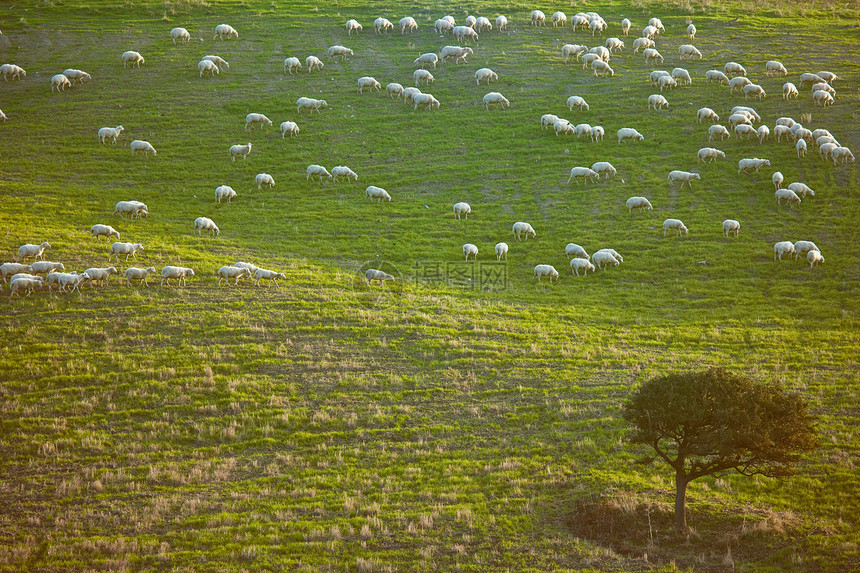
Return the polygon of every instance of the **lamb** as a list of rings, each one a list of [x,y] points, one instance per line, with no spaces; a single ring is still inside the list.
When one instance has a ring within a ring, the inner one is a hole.
[[[37,260],[43,260],[43,254],[46,249],[51,248],[51,246],[47,241],[40,244],[27,244],[21,245],[18,249],[18,254],[14,262],[18,263],[22,260],[31,257]]]
[[[285,279],[286,277],[284,273],[274,271],[266,269],[259,268],[254,271],[255,286],[260,286],[260,280],[265,279],[269,280],[269,286],[271,286],[273,282],[278,287],[277,278]]]
[[[492,31],[492,25],[488,18],[482,16],[477,18],[474,27],[477,32],[482,33],[486,31]]]
[[[387,280],[395,280],[394,276],[383,271],[375,269],[367,269],[364,274],[365,280],[369,286],[373,286],[373,281],[377,279],[380,283],[380,286],[384,286],[384,282]]]
[[[297,101],[297,113],[301,113],[302,109],[308,109],[310,113],[316,112],[320,114],[320,107],[328,107],[328,103],[324,100],[305,97],[300,97]]]
[[[103,144],[105,143],[107,138],[111,138],[113,144],[115,144],[117,138],[124,129],[125,128],[121,125],[114,128],[108,127],[99,128],[98,132],[99,142]]]
[[[517,222],[513,224],[512,230],[515,235],[517,240],[520,241],[522,236],[524,235],[526,241],[529,236],[536,238],[536,233],[532,226],[528,223],[524,222]]]
[[[345,27],[348,32],[348,36],[352,36],[351,35],[354,30],[357,33],[362,31],[363,27],[355,19],[351,19],[346,22]]]
[[[530,18],[532,26],[545,26],[545,19],[546,19],[545,15],[542,11],[538,10],[532,10],[530,14]]]
[[[282,138],[284,138],[288,132],[292,137],[297,137],[300,130],[299,126],[295,122],[289,121],[285,121],[280,124],[280,131],[282,134]]]
[[[679,46],[679,59],[683,61],[702,59],[702,54],[695,46],[687,44]]]
[[[231,161],[235,162],[235,158],[240,155],[241,155],[244,161],[250,153],[252,148],[252,144],[250,142],[244,145],[238,144],[234,145],[229,148],[229,152],[231,157]]]
[[[118,274],[117,269],[112,266],[105,268],[88,268],[83,274],[84,280],[88,280],[92,284],[96,282],[103,282],[104,286],[109,286],[109,276],[112,274]]]
[[[766,97],[766,93],[762,86],[755,84],[748,84],[743,87],[744,96],[746,101],[750,95],[758,99],[763,99]]]
[[[211,219],[204,217],[197,217],[194,222],[194,228],[199,237],[204,229],[208,231],[210,236],[217,236],[220,234],[220,230],[215,223]]]
[[[559,274],[555,268],[551,265],[543,264],[539,264],[534,267],[534,273],[533,278],[537,278],[540,283],[541,277],[548,276],[551,283],[553,280],[558,281],[559,277]]]
[[[466,57],[474,53],[471,47],[451,46],[444,46],[440,52],[442,62],[445,62],[453,56],[455,59],[455,64],[459,63],[461,60],[466,64]]]
[[[31,278],[25,277],[18,277],[20,278],[13,279],[10,284],[10,298],[16,294],[20,299],[20,291],[25,290],[27,293],[29,297],[33,289],[42,287],[44,283],[40,276]]]
[[[612,264],[618,267],[620,263],[619,259],[612,255],[612,253],[606,250],[601,250],[594,253],[591,258],[591,261],[597,268],[602,270],[606,265]]]
[[[796,193],[800,197],[805,199],[807,195],[811,196],[815,196],[814,190],[809,187],[805,184],[801,182],[793,182],[787,186],[788,189]]]
[[[250,277],[251,274],[249,269],[247,268],[231,266],[221,266],[216,273],[219,278],[218,285],[221,286],[222,281],[225,281],[229,287],[229,279],[234,277],[234,286],[237,286],[239,279],[246,275]]]
[[[22,68],[14,64],[4,64],[0,66],[0,74],[6,82],[11,78],[13,80],[18,80],[26,76],[26,71]]]
[[[109,258],[109,262],[115,255],[118,261],[120,255],[125,254],[126,256],[126,261],[128,261],[128,257],[130,256],[136,260],[136,252],[143,249],[143,245],[139,243],[131,243],[116,242],[112,243]]]
[[[320,165],[312,164],[307,167],[306,174],[306,180],[313,180],[314,175],[316,175],[321,183],[324,178],[331,180],[333,179],[333,177],[326,168]]]
[[[468,216],[471,212],[471,208],[469,204],[464,202],[459,202],[453,205],[453,209],[456,219],[461,219],[461,216],[466,219],[468,219]]]
[[[662,64],[664,60],[663,56],[654,48],[647,48],[642,52],[645,58],[646,63],[651,63],[658,62]]]
[[[644,136],[635,129],[631,128],[622,128],[617,131],[618,141],[619,144],[625,141],[631,140],[632,141],[640,141],[644,140]]]
[[[738,76],[732,78],[729,82],[730,89],[730,93],[734,93],[736,91],[743,91],[744,87],[752,84],[752,82],[747,78],[743,76]]]
[[[784,181],[784,177],[782,173],[778,171],[772,175],[772,181],[776,190],[778,190],[783,182]]]
[[[615,51],[622,52],[625,45],[623,41],[616,37],[612,37],[607,39],[604,45],[611,52]]]
[[[677,86],[676,80],[670,76],[660,76],[657,81],[661,94],[664,88],[668,88],[670,89]]]
[[[605,174],[605,179],[609,180],[608,179],[617,175],[617,170],[608,162],[595,162],[591,167],[592,170],[599,175],[601,174]]]
[[[393,99],[399,99],[402,94],[404,89],[401,84],[392,82],[387,84],[386,91],[389,97]]]
[[[822,256],[818,250],[814,250],[807,253],[807,260],[810,264],[811,269],[816,263],[820,263],[825,262],[825,258]]]
[[[348,181],[353,180],[357,182],[358,176],[353,170],[346,166],[335,166],[331,171],[332,176],[334,181],[337,182],[339,177]]]
[[[685,235],[688,234],[688,230],[681,220],[672,218],[670,218],[663,221],[664,238],[667,234],[668,230],[677,230],[677,236]]]
[[[757,173],[761,167],[766,166],[770,166],[770,161],[766,159],[750,158],[744,158],[739,161],[738,165],[739,169],[738,173],[739,175],[743,172],[748,172],[752,170]]]
[[[733,233],[734,238],[738,236],[740,228],[740,224],[737,220],[727,219],[723,222],[722,227],[725,238],[729,238],[729,233]]]
[[[742,123],[735,126],[734,130],[738,138],[742,140],[744,135],[756,134],[756,130],[752,125]]]
[[[212,40],[217,39],[224,40],[226,36],[226,39],[233,38],[239,39],[238,32],[231,26],[227,24],[218,24],[214,30],[215,34]]]
[[[813,99],[815,106],[819,106],[824,107],[830,106],[834,104],[834,98],[826,91],[822,90],[818,90],[813,93]]]
[[[365,76],[357,79],[358,89],[358,93],[362,94],[364,88],[369,88],[372,93],[375,89],[378,93],[381,89],[381,84],[374,78],[369,76]]]
[[[682,68],[674,68],[671,73],[671,75],[676,81],[680,81],[682,85],[691,85],[692,81],[689,73],[686,69]]]
[[[339,56],[343,62],[347,55],[354,56],[353,50],[340,45],[334,45],[329,47],[326,53],[327,57],[334,60]],[[323,65],[316,57],[314,60],[311,60],[318,69],[322,69]],[[307,63],[309,58],[306,58],[306,65]]]
[[[486,79],[488,86],[491,81],[498,81],[498,76],[492,69],[488,68],[479,68],[475,73],[476,85],[480,85],[482,80]]]
[[[305,64],[308,70],[308,73],[311,73],[315,70],[323,70],[324,64],[320,59],[315,56],[311,55],[305,59]]]
[[[701,123],[703,120],[707,119],[711,120],[715,123],[719,121],[720,117],[713,109],[705,107],[706,108],[700,108],[697,113],[697,123]]]
[[[117,240],[121,239],[120,238],[120,234],[112,227],[108,225],[100,224],[94,224],[91,229],[91,239],[103,236],[107,237],[109,242],[112,236],[116,236]]]
[[[121,58],[124,64],[124,68],[131,64],[131,67],[139,67],[146,62],[143,57],[139,52],[133,51],[127,51],[122,54]]]
[[[466,39],[470,39],[477,42],[479,37],[478,33],[473,29],[467,26],[455,26],[452,30],[452,34],[458,41],[458,43],[462,43]]]
[[[228,62],[219,56],[215,55],[206,55],[201,59],[211,61],[217,65],[220,70],[226,69],[230,69],[230,66]]]
[[[417,30],[418,27],[416,22],[413,17],[406,16],[408,17],[401,18],[399,22],[401,29],[402,36],[408,29],[410,33],[412,33]]]
[[[563,62],[567,63],[568,59],[574,57],[579,61],[579,56],[588,51],[587,46],[575,44],[565,44],[562,48],[561,52],[562,54]]]
[[[790,100],[793,96],[796,100],[799,96],[799,94],[796,86],[792,82],[788,82],[783,85],[783,100]]]
[[[448,20],[444,19],[437,19],[434,24],[434,27],[437,33],[441,33],[443,34],[447,32],[451,32],[454,26]]]
[[[632,213],[632,209],[648,210],[652,210],[653,208],[651,204],[647,198],[639,196],[634,196],[627,199],[626,204],[628,211]]]
[[[131,288],[131,280],[139,280],[138,287],[142,284],[148,287],[148,283],[147,278],[150,273],[155,273],[156,269],[153,267],[144,268],[130,267],[125,270],[124,275],[127,281],[127,286]]]
[[[429,110],[433,108],[439,109],[440,105],[439,101],[435,97],[430,94],[419,93],[412,96],[412,101],[414,105],[414,109],[413,111],[417,110],[419,106],[425,106]]]
[[[432,65],[435,70],[438,61],[438,57],[434,52],[422,54],[414,60],[413,64],[420,64],[422,68],[426,65]]]
[[[142,151],[144,154],[146,158],[150,152],[155,156],[157,155],[157,151],[154,148],[148,141],[140,140],[134,140],[130,143],[130,147],[133,157],[137,151]]]
[[[8,262],[6,263],[0,264],[0,276],[5,284],[7,281],[7,277],[13,276],[19,273],[29,273],[32,266],[13,262]]]
[[[835,166],[840,163],[844,164],[851,163],[855,162],[855,158],[849,147],[839,146],[833,149],[830,153],[830,156],[834,163]]]
[[[421,85],[422,81],[426,86],[433,82],[435,78],[433,76],[430,72],[424,69],[419,69],[414,71],[413,75],[415,82],[416,87]]]
[[[226,199],[228,203],[233,201],[231,200],[237,196],[236,192],[230,186],[226,185],[221,185],[215,189],[215,197],[216,203],[220,203]]]
[[[632,25],[630,20],[626,18],[624,18],[621,23],[622,32],[625,36],[629,36],[629,31]]]
[[[586,181],[591,180],[594,184],[599,177],[599,174],[593,170],[587,167],[573,167],[570,172],[570,176],[567,182],[568,184],[572,179],[577,185],[579,179],[582,178],[586,180]]]
[[[669,104],[665,97],[659,94],[653,94],[648,97],[648,108],[649,110],[653,107],[655,111],[656,111],[663,107],[668,108]]]
[[[288,71],[291,76],[294,69],[301,70],[302,66],[300,60],[296,57],[289,57],[284,60],[284,72],[287,73]]]
[[[810,73],[803,73],[800,77],[799,87],[803,88],[805,83],[813,84],[825,81],[825,80],[816,74]]]
[[[384,200],[391,202],[391,197],[388,192],[384,189],[371,185],[366,188],[366,195],[372,203],[374,199],[378,199],[377,203],[381,203]]]
[[[170,31],[170,35],[175,46],[177,40],[179,40],[183,43],[187,43],[190,42],[190,35],[187,29],[180,27],[175,27]]]
[[[682,188],[685,182],[692,189],[692,180],[700,180],[701,178],[698,173],[689,172],[678,170],[673,170],[668,174],[667,179],[671,187],[675,182],[680,181],[681,183],[680,188]]]
[[[199,76],[203,77],[205,72],[209,72],[211,77],[216,74],[220,75],[220,71],[216,64],[210,60],[205,60],[205,59],[198,62],[197,67],[199,71]]]
[[[725,158],[726,156],[724,152],[720,150],[710,147],[705,147],[700,149],[697,153],[698,160],[699,162],[710,163],[714,162],[717,158]]]
[[[573,243],[568,243],[565,248],[565,254],[570,258],[581,258],[586,260],[590,260],[590,257],[584,248],[577,244]]]
[[[560,133],[569,134],[574,134],[574,127],[568,120],[564,119],[558,119],[553,122],[553,127],[557,137]]]
[[[590,132],[590,137],[592,142],[596,142],[603,141],[605,133],[603,126],[592,126]]]
[[[261,129],[262,129],[264,125],[272,126],[272,121],[263,114],[255,113],[250,113],[246,115],[245,122],[245,129],[248,130],[250,125],[251,126],[259,124]]]
[[[708,70],[705,75],[707,83],[715,82],[719,84],[723,83],[728,84],[730,79],[722,72],[717,70]]]
[[[737,75],[746,76],[746,72],[745,68],[741,65],[735,62],[729,62],[725,64],[724,69],[725,73],[729,76],[735,76]]]
[[[796,143],[796,149],[798,158],[805,157],[807,152],[807,145],[805,139],[799,139]]]
[[[178,286],[187,286],[186,278],[189,276],[195,276],[193,269],[176,266],[166,266],[162,268],[161,275],[162,276],[161,285],[162,287],[167,281],[167,286],[169,286],[169,279],[173,278],[177,280]]]
[[[496,27],[501,33],[501,31],[505,31],[507,26],[508,22],[507,18],[503,15],[501,15],[496,18],[495,24],[496,22]]]
[[[64,91],[67,86],[71,86],[71,82],[65,75],[61,74],[55,74],[51,79],[51,90],[52,92],[56,89],[57,92]]]
[[[788,254],[794,254],[794,249],[792,241],[782,241],[774,244],[774,261],[778,260],[776,259],[782,260],[782,256]]]
[[[494,251],[497,257],[497,261],[501,261],[503,256],[507,261],[508,244],[503,242],[499,242],[494,246]]]
[[[468,261],[470,256],[475,260],[476,260],[478,252],[478,248],[473,244],[467,243],[462,246],[462,250],[465,256],[465,260]]]
[[[610,77],[614,76],[614,70],[604,61],[600,60],[596,60],[591,63],[591,67],[594,72],[595,77],[604,76],[609,75]]]
[[[375,33],[378,34],[384,33],[393,30],[394,26],[387,18],[379,17],[374,20],[374,25]]]
[[[275,186],[275,182],[273,178],[270,174],[264,173],[260,173],[255,176],[255,181],[258,186],[258,190],[261,190],[264,185],[270,189]]]
[[[497,92],[490,92],[485,95],[482,99],[484,109],[488,111],[491,104],[496,104],[496,106],[501,108],[510,107],[510,103],[501,93]]]
[[[801,204],[801,198],[793,191],[789,189],[778,189],[775,193],[775,197],[778,204],[781,206],[784,200],[787,204]]]
[[[812,251],[820,251],[820,250],[815,243],[811,241],[802,240],[794,243],[793,248],[794,246],[795,260],[804,255]]]

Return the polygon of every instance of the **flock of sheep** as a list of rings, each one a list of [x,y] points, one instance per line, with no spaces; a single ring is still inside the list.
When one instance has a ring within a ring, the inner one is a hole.
[[[696,122],[711,121],[708,140],[729,138],[732,132],[739,138],[756,137],[762,145],[772,135],[778,144],[783,137],[795,144],[799,158],[805,156],[808,142],[817,145],[821,158],[837,165],[855,161],[852,152],[825,129],[809,130],[788,116],[777,119],[773,131],[761,123],[761,116],[751,107],[735,106],[727,120],[731,131],[719,124],[720,116],[710,108],[698,109]],[[386,96],[429,110],[442,105],[434,96],[420,92],[419,86],[432,84],[435,78],[426,68],[445,61],[466,62],[474,49],[461,45],[466,41],[477,43],[480,34],[493,30],[493,24],[485,17],[468,16],[464,25],[457,26],[452,16],[446,16],[435,21],[434,32],[453,35],[459,44],[417,56],[413,63],[418,66],[413,75],[415,88],[392,82],[385,87]],[[48,243],[21,245],[16,260],[0,265],[3,283],[9,281],[12,297],[45,286],[51,291],[55,283],[62,292],[78,290],[86,284],[106,283],[110,274],[120,274],[115,267],[91,268],[81,273],[65,273],[63,263],[38,260],[28,265],[23,262],[26,258],[42,259]],[[575,59],[597,76],[615,76],[609,63],[613,54],[624,51],[625,42],[613,36],[596,47],[567,43],[560,49],[563,62]],[[573,275],[623,263],[623,257],[610,247],[588,254],[582,246],[570,242],[565,249]],[[765,88],[748,80],[744,66],[729,61],[722,70],[706,71],[706,83],[728,84],[731,92],[742,91],[745,98],[765,99]],[[670,104],[662,92],[693,83],[689,71],[677,67],[671,71],[651,71],[648,81],[661,92],[648,97],[648,111],[668,108]],[[544,130],[552,126],[555,135],[585,136],[593,142],[604,141],[604,126],[578,125],[551,113],[540,117]],[[814,105],[824,107],[834,104],[836,74],[824,71],[801,74],[799,85],[811,84]],[[653,17],[633,44],[633,54],[642,50],[646,63],[664,62],[654,40],[666,32],[661,20]],[[277,281],[284,274],[241,262],[217,270],[220,282],[247,277]],[[783,176],[777,171],[772,177],[777,203],[797,204],[815,192],[799,181],[782,188]],[[782,241],[774,245],[774,260],[786,254],[805,255],[812,266],[825,260],[812,241]],[[110,249],[109,260],[124,254],[128,258],[144,247],[139,243],[119,243],[119,233],[109,225],[97,224],[91,228],[92,237],[116,238]],[[618,175],[615,166],[602,160],[587,167],[572,167],[568,181],[593,181]],[[320,164],[307,167],[306,179],[358,181],[358,175],[347,166],[336,166],[330,172]],[[69,68],[51,78],[51,90],[62,91],[67,87],[93,79],[87,72]],[[591,31],[592,37],[609,27],[599,14],[592,12],[573,15],[571,27]],[[197,64],[200,76],[220,74],[221,69],[229,69],[229,63],[215,55],[207,55]],[[148,207],[139,201],[119,201],[113,214],[136,218],[148,215]],[[174,278],[180,285],[195,272],[190,268],[167,266],[161,270],[162,285]],[[133,280],[148,287],[147,277],[157,269],[130,267],[123,272],[128,287]],[[297,113],[319,111],[329,106],[326,100],[302,97],[297,100]],[[698,173],[673,169],[667,176],[670,185],[688,183],[701,178]],[[115,143],[125,129],[122,125],[98,129],[99,143]],[[771,166],[767,159],[745,158],[738,161],[739,174]],[[26,79],[26,71],[13,63],[0,66],[3,81]],[[710,163],[727,157],[722,150],[705,146],[697,152],[697,161]],[[516,222],[511,229],[517,241],[537,237],[534,229],[528,222]],[[483,108],[511,106],[510,101],[499,92],[489,92],[482,99]],[[193,222],[196,233],[220,234],[220,228],[209,218],[199,217]],[[357,79],[357,93],[381,91],[383,86],[370,75]],[[558,280],[559,272],[550,264],[537,264],[532,278]],[[634,128],[624,127],[617,130],[618,143],[641,141],[645,137]],[[679,219],[669,218],[663,222],[664,236],[671,231],[684,236],[689,230]],[[245,118],[245,129],[274,124],[264,114],[250,113]],[[140,53],[129,50],[121,55],[124,66],[140,67],[146,61]],[[476,85],[498,81],[498,74],[487,67],[475,71]],[[368,200],[391,201],[391,195],[384,189],[372,185],[365,188]],[[687,43],[679,47],[679,60],[702,59],[701,51]],[[565,100],[569,110],[589,111],[590,107],[583,97],[574,95]],[[158,154],[148,141],[135,140],[130,143],[131,153]],[[237,30],[223,23],[215,28],[215,39],[239,38]],[[222,185],[215,189],[216,202],[231,201],[237,194],[230,186]],[[231,160],[251,154],[252,143],[232,145],[229,150]],[[654,208],[646,197],[637,196],[627,199],[628,210]],[[336,44],[325,52],[331,60],[353,55],[353,50]],[[725,237],[739,235],[740,222],[728,218],[721,224]],[[291,120],[280,124],[281,137],[298,137],[299,126]],[[284,60],[284,73],[292,74],[303,69],[300,59],[290,56]],[[789,74],[779,61],[768,61],[764,72],[768,76]],[[188,43],[191,35],[184,27],[170,30],[172,42]],[[395,278],[374,268],[364,272],[368,283]],[[411,16],[399,20],[401,34],[416,32],[418,25]],[[387,18],[376,18],[373,28],[378,35],[395,29]],[[323,62],[313,54],[304,60],[308,74],[324,67]],[[472,207],[463,201],[454,205],[455,218],[468,218]],[[271,175],[262,172],[255,177],[259,189],[276,185]],[[546,16],[538,9],[529,15],[532,26],[546,26]],[[783,87],[783,99],[798,98],[798,87],[788,81]],[[462,249],[466,260],[477,258],[478,246],[467,242]],[[493,247],[498,260],[507,259],[508,245],[501,241]],[[555,12],[551,17],[552,26],[566,26],[568,19],[563,12]],[[364,29],[356,20],[349,20],[345,26],[349,36]],[[508,23],[505,15],[495,18],[495,29],[504,31]],[[622,34],[628,37],[632,24],[626,17],[621,23]],[[685,30],[691,42],[698,31],[692,23]]]

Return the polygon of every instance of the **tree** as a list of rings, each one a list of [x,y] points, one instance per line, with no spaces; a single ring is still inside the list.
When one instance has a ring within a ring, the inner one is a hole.
[[[778,383],[758,384],[747,378],[714,368],[706,371],[670,374],[652,379],[642,384],[623,408],[623,417],[634,426],[630,441],[650,445],[664,461],[675,470],[675,524],[679,533],[687,533],[685,502],[687,485],[694,479],[732,469],[748,477],[757,474],[772,477],[789,476],[800,453],[813,450],[817,444],[812,416],[800,396],[785,393]]]

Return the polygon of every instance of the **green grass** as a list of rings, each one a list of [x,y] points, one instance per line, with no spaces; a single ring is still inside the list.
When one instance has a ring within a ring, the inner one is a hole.
[[[0,7],[0,59],[26,68],[26,80],[0,84],[3,152],[0,158],[2,248],[10,255],[24,242],[51,242],[47,257],[78,271],[107,262],[108,247],[88,239],[91,224],[112,223],[127,241],[143,243],[137,266],[182,264],[198,271],[187,288],[85,289],[82,294],[0,298],[3,322],[0,386],[0,570],[394,571],[653,570],[843,571],[860,566],[858,451],[858,182],[856,165],[833,167],[811,154],[800,161],[788,143],[717,142],[729,159],[697,167],[695,153],[707,144],[707,127],[695,124],[696,109],[711,106],[723,117],[744,98],[703,82],[704,71],[739,60],[770,95],[754,105],[771,129],[777,117],[812,113],[811,128],[826,127],[844,144],[857,151],[858,10],[818,2],[795,6],[622,3],[556,8],[600,11],[616,36],[622,14],[641,30],[650,15],[661,16],[669,32],[657,44],[667,63],[655,69],[628,48],[610,61],[616,77],[600,79],[559,57],[563,43],[598,43],[587,33],[529,27],[526,3],[470,5],[476,15],[508,15],[510,31],[483,35],[467,65],[440,65],[429,89],[443,105],[437,112],[416,112],[382,95],[357,95],[354,81],[364,74],[410,86],[414,57],[453,42],[427,31],[445,12],[464,20],[464,6],[400,3],[388,10],[348,1],[331,6],[272,2],[42,2]],[[688,496],[694,537],[684,541],[671,535],[671,476],[645,450],[628,446],[618,409],[633,386],[652,375],[716,364],[761,380],[779,379],[812,402],[823,444],[787,481],[723,476],[695,481]],[[794,83],[801,72],[829,69],[838,74],[836,106],[815,110],[807,88],[796,103],[779,99],[784,78],[763,77],[768,59],[781,59]],[[476,243],[482,270],[494,270],[493,244],[510,244],[505,284],[464,281],[466,288],[423,279],[437,266],[463,272],[461,244]],[[287,274],[283,289],[217,288],[215,269],[243,259]],[[585,277],[572,277],[563,251],[567,242],[616,249],[626,257],[622,266]],[[668,91],[669,111],[646,112],[650,70],[689,68],[694,85]],[[283,75],[283,58],[323,54],[332,43],[351,47],[356,56],[315,74]],[[595,144],[539,130],[543,112],[606,127],[606,141]],[[814,239],[827,261],[815,269],[800,261],[772,262],[773,242]],[[769,175],[776,170],[817,190],[797,208],[776,207]],[[611,160],[620,177],[594,185],[566,185],[570,167]],[[307,183],[305,167],[348,165],[359,174],[359,183]],[[366,265],[393,269],[402,277],[384,296],[355,280]],[[49,78],[69,66],[87,70],[94,81],[61,94],[49,94]],[[419,22],[417,34],[374,36],[371,21],[380,14],[394,21],[409,13]],[[687,14],[696,23],[702,62],[676,61]],[[117,200],[147,202],[151,216],[134,222],[110,217]],[[221,54],[232,67],[213,79],[199,79],[195,63],[205,54]],[[691,189],[669,189],[667,171],[696,168],[703,176]],[[771,159],[772,169],[739,178],[736,160],[756,156]],[[332,107],[320,114],[296,116],[299,96],[324,97]],[[530,276],[537,263],[554,264],[563,277],[556,285],[536,284]],[[487,91],[501,91],[512,103],[511,109],[483,111],[479,101]],[[193,219],[212,217],[222,230],[218,238],[193,236]],[[668,217],[683,219],[690,236],[664,239],[660,225]],[[126,128],[116,146],[97,144],[96,129],[121,124]],[[242,128],[248,112],[266,113],[276,126],[247,133]],[[532,222],[538,238],[517,244],[509,229],[518,220]],[[239,30],[239,41],[212,42],[210,30],[223,21]],[[159,152],[156,158],[130,157],[130,140],[148,139]],[[632,195],[648,196],[655,211],[629,215],[623,203]],[[625,146],[613,141],[619,127],[636,127],[646,140]],[[371,205],[363,194],[368,184],[387,188],[393,202]],[[138,49],[147,60],[140,70],[122,69],[119,54]],[[474,86],[474,70],[485,65],[500,74],[499,84]],[[232,204],[215,205],[213,191],[225,183],[240,194]],[[192,44],[174,47],[167,34],[174,25],[190,29]],[[742,222],[738,239],[724,239],[720,223],[729,216]],[[573,93],[587,98],[590,112],[569,112],[563,102]],[[247,161],[229,161],[230,144],[253,142]],[[264,171],[277,180],[273,191],[257,191],[253,177]],[[277,123],[297,120],[301,136],[281,139]],[[451,206],[461,200],[473,205],[469,220],[455,221]],[[354,16],[366,29],[349,39],[342,24]]]

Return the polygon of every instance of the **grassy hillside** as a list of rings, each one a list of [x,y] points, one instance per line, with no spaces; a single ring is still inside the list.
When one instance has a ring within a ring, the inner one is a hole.
[[[42,2],[0,7],[0,61],[27,69],[24,81],[0,83],[2,205],[0,219],[5,262],[22,243],[50,241],[47,257],[79,271],[106,263],[109,247],[88,237],[93,223],[112,224],[125,240],[144,244],[137,266],[190,265],[197,273],[186,288],[87,288],[81,293],[0,300],[4,326],[0,375],[1,570],[390,571],[657,570],[842,571],[860,566],[858,451],[858,178],[856,164],[833,166],[811,153],[799,160],[792,144],[730,140],[714,143],[728,159],[697,166],[696,151],[707,143],[707,126],[695,124],[695,110],[708,105],[725,119],[744,97],[704,82],[704,71],[738,60],[769,95],[753,105],[772,130],[777,117],[811,114],[808,128],[825,128],[856,153],[859,62],[856,8],[774,3],[755,13],[743,5],[615,3],[541,10],[597,10],[611,25],[604,35],[528,26],[529,4],[395,5],[388,10],[348,2],[330,6],[271,2]],[[695,481],[690,492],[691,539],[671,534],[671,476],[646,450],[628,446],[618,410],[633,386],[655,374],[716,364],[803,393],[819,416],[822,445],[788,481],[722,476]],[[381,94],[356,94],[360,75],[410,86],[416,56],[456,42],[430,31],[434,20],[445,14],[508,15],[509,30],[483,34],[467,64],[439,64],[426,91],[442,102],[440,110],[416,111]],[[602,44],[627,16],[639,31],[653,14],[668,26],[656,43],[667,62],[653,67],[628,46],[610,61],[616,76],[602,79],[559,56],[563,43]],[[214,271],[239,259],[285,272],[282,288],[218,287]],[[838,74],[836,105],[815,109],[807,87],[795,103],[780,99],[782,83],[825,68]],[[625,263],[586,277],[572,277],[563,249],[567,242],[620,251]],[[688,68],[694,85],[667,91],[668,111],[646,111],[651,69]],[[283,58],[323,54],[333,43],[350,47],[356,54],[317,73],[283,74]],[[606,128],[606,140],[597,144],[539,129],[544,112]],[[773,242],[815,240],[827,262],[813,270],[803,261],[773,261]],[[817,191],[797,207],[777,207],[769,176],[775,169]],[[619,177],[593,185],[566,184],[570,168],[604,160],[614,163]],[[359,175],[358,183],[306,182],[305,168],[312,164],[351,166]],[[69,67],[87,70],[93,82],[50,94],[49,77]],[[703,61],[677,62],[687,16],[696,24]],[[415,16],[418,33],[374,35],[372,21]],[[116,201],[145,201],[151,216],[133,222],[110,216]],[[220,54],[231,66],[214,78],[200,78],[195,64],[205,54]],[[358,273],[372,266],[399,276],[395,286],[367,288]],[[669,188],[665,175],[674,168],[700,172],[691,189]],[[294,101],[301,96],[324,98],[331,107],[315,115],[297,114]],[[557,284],[536,284],[531,271],[538,263],[553,264],[562,275]],[[736,162],[743,157],[768,158],[772,168],[739,177]],[[222,230],[215,239],[192,234],[195,217],[210,216]],[[510,99],[510,109],[484,111],[480,101],[491,90]],[[148,139],[159,152],[155,158],[131,157],[130,140]],[[663,238],[662,220],[682,218],[690,236]],[[654,211],[630,214],[623,203],[634,194],[649,197]],[[537,239],[517,243],[510,230],[515,221],[531,222]],[[125,126],[117,145],[98,145],[97,128]],[[620,127],[635,127],[646,139],[620,146],[613,135]],[[239,40],[212,40],[211,30],[224,21],[238,29]],[[244,131],[244,116],[264,112],[275,126]],[[147,60],[140,69],[122,68],[120,53],[137,49]],[[475,86],[473,72],[483,66],[499,73],[498,84]],[[214,188],[226,183],[239,193],[232,204],[215,204]],[[782,60],[789,78],[765,78],[764,62]],[[190,29],[190,45],[172,45],[168,32],[176,25]],[[300,137],[282,139],[276,126],[287,119],[299,122]],[[728,217],[741,221],[740,237],[724,239],[720,224]],[[248,160],[229,161],[228,146],[252,142]],[[365,186],[385,187],[391,203],[369,203]],[[591,111],[568,111],[564,101],[571,95],[585,96]],[[469,220],[454,220],[451,206],[461,200],[473,206]],[[461,246],[469,241],[480,249],[477,263],[463,263]],[[263,171],[275,177],[274,190],[258,190],[253,177]],[[509,243],[508,263],[496,263],[493,244]],[[349,38],[342,23],[356,17],[365,31]]]

